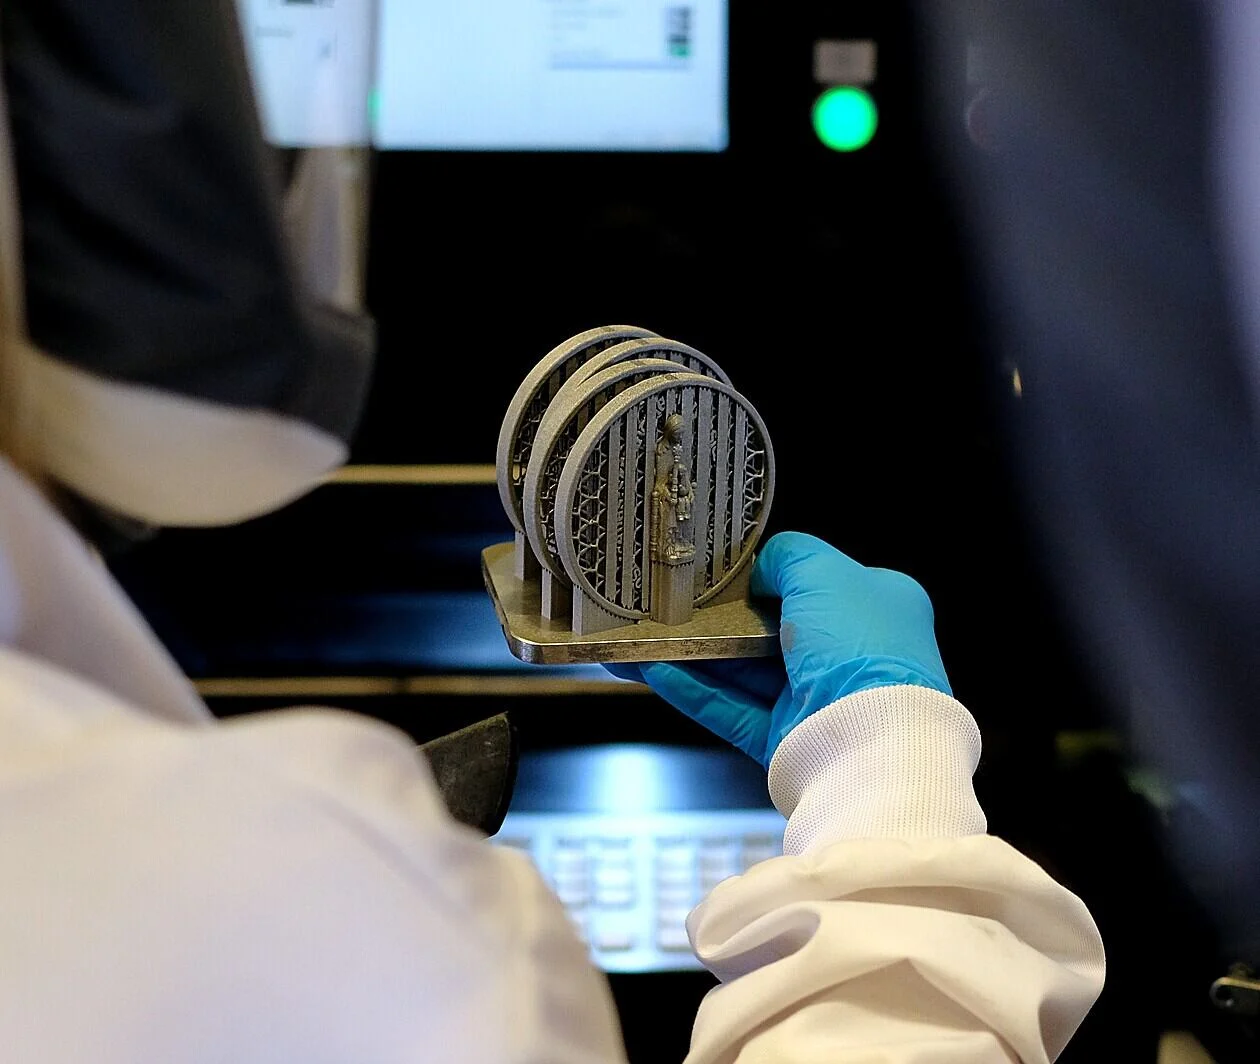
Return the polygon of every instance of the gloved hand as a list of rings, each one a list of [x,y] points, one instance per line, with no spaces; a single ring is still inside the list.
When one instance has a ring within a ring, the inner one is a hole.
[[[845,696],[870,688],[901,684],[919,685],[952,695],[934,636],[932,604],[922,587],[908,576],[891,570],[864,567],[816,537],[788,531],[767,540],[755,563],[751,578],[752,595],[780,597],[782,659],[739,659],[692,664],[654,663],[607,666],[616,676],[643,681],[678,709],[768,767],[776,748],[789,731],[811,714]]]

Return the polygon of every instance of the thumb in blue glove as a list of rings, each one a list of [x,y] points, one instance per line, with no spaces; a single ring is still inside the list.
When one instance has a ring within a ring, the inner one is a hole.
[[[751,578],[752,595],[782,600],[780,635],[783,659],[742,659],[691,664],[658,663],[608,666],[615,675],[644,682],[674,706],[767,767],[782,738],[809,715],[850,694],[871,688],[901,684],[919,685],[952,695],[934,636],[932,605],[924,589],[910,577],[896,571],[864,567],[818,538],[789,531],[769,539],[756,560]]]

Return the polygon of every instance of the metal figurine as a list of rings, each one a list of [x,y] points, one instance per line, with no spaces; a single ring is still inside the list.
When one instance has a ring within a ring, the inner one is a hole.
[[[683,416],[675,412],[666,418],[656,445],[655,464],[655,483],[651,497],[651,523],[650,554],[653,567],[651,618],[665,624],[681,624],[690,620],[693,604],[695,551],[692,506],[695,497],[687,466],[683,457]]]
[[[769,655],[778,651],[777,623],[748,598],[748,579],[757,542],[766,527],[774,482],[773,454],[763,421],[710,358],[688,347],[624,325],[589,331],[556,348],[530,372],[509,409],[500,438],[498,481],[507,513],[517,531],[516,540],[483,551],[483,572],[511,651],[523,660],[541,663],[663,660]]]

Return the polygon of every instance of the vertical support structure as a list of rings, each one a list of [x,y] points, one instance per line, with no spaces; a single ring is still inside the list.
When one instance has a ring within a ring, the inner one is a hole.
[[[516,578],[523,581],[538,578],[541,567],[524,533],[516,530],[514,538],[513,573]]]
[[[655,577],[651,615],[654,620],[667,625],[683,624],[690,620],[693,612],[695,558],[672,564],[657,564],[653,566]]]
[[[748,432],[747,415],[742,406],[735,409],[734,443],[732,465],[732,475],[733,483],[730,500],[731,526],[731,536],[728,544],[729,556],[727,567],[739,557],[743,539],[743,513]]]
[[[625,470],[625,486],[622,513],[622,547],[621,570],[622,575],[619,604],[627,608],[634,608],[633,568],[635,553],[635,515],[640,502],[637,480],[638,449],[636,409],[632,408],[619,419],[625,446],[624,466]]]
[[[711,466],[712,460],[711,439],[713,420],[713,392],[697,392],[698,407],[693,446],[696,464],[694,513],[703,517],[696,527],[696,542],[698,562],[695,574],[695,591],[700,594],[708,582],[707,528],[711,502]]]
[[[656,396],[649,396],[644,402],[645,411],[644,418],[643,460],[644,464],[643,490],[644,496],[644,515],[642,539],[643,543],[642,572],[642,609],[649,609],[652,601],[651,574],[652,567],[647,545],[649,540],[653,517],[651,510],[650,501],[655,479],[655,450],[658,431],[657,423]]]
[[[725,528],[727,509],[730,504],[730,481],[728,463],[728,442],[731,436],[731,413],[729,397],[720,393],[717,397],[717,415],[716,466],[713,501],[713,550],[710,562],[712,580],[716,584],[725,573],[725,562],[727,551]]]
[[[540,611],[543,617],[552,620],[564,620],[570,616],[571,610],[572,588],[560,580],[548,570],[544,568],[541,574],[541,600]]]
[[[681,390],[679,412],[683,418],[683,438],[689,444],[688,457],[689,464],[688,471],[690,480],[694,488],[695,476],[691,475],[694,467],[695,443],[695,388],[687,387]]]
[[[626,619],[616,616],[592,600],[580,588],[574,588],[572,606],[572,632],[577,635],[588,635],[623,626],[628,623]]]
[[[624,429],[624,418],[619,418],[609,429],[608,479],[606,487],[604,573],[606,596],[611,600],[620,602],[617,571],[621,561],[617,550],[618,530],[624,530],[622,493],[618,490],[621,465],[621,442]]]

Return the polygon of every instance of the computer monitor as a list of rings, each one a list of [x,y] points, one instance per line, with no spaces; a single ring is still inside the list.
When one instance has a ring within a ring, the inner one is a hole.
[[[381,149],[479,151],[723,151],[727,145],[727,0],[403,0],[240,0],[244,31],[269,140],[284,147],[372,144]]]
[[[366,147],[370,142],[370,111],[376,55],[376,15],[378,0],[238,0],[242,31],[265,134],[270,143],[287,148],[328,147]]]
[[[384,0],[380,14],[375,142],[382,149],[720,151],[726,147],[726,0],[481,0]]]

